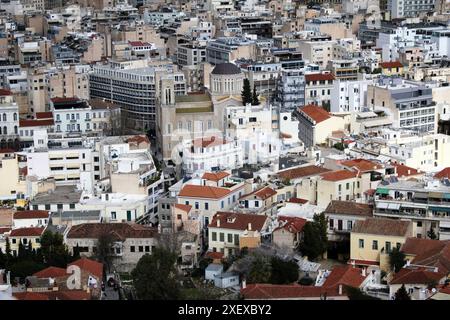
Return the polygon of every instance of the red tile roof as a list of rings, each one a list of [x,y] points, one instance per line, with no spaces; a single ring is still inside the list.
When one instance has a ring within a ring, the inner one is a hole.
[[[121,223],[85,223],[81,224],[72,226],[70,230],[67,235],[67,238],[76,239],[97,239],[103,234],[111,234],[113,238],[118,240],[123,241],[129,238],[139,238],[146,239],[153,238],[157,236],[157,229],[153,227],[146,226],[137,224]]]
[[[291,198],[286,202],[293,203],[304,204],[308,202],[308,200],[300,198]]]
[[[175,204],[175,206],[176,208],[186,212],[191,212],[189,211],[193,208],[192,207],[191,205],[179,204]]]
[[[208,227],[211,228],[220,228],[236,230],[248,230],[249,224],[251,224],[251,230],[259,231],[263,228],[267,221],[268,217],[264,215],[248,214],[237,213],[231,212],[217,212],[214,216],[211,222]],[[220,221],[219,226],[217,225]]]
[[[206,257],[216,260],[223,259],[224,255],[224,253],[218,252],[209,251],[206,253]]]
[[[305,77],[306,82],[315,81],[327,81],[325,80],[331,81],[336,79],[332,73],[316,73],[314,74],[306,74]]]
[[[43,227],[32,227],[28,228],[23,228],[13,229],[10,234],[11,237],[37,237],[41,236],[44,231],[45,228]]]
[[[381,62],[380,65],[383,68],[401,68],[404,66],[398,61],[389,61],[387,62]]]
[[[322,179],[328,181],[340,181],[349,179],[357,177],[357,173],[353,171],[345,170],[339,170],[335,171],[328,172],[321,174]]]
[[[439,172],[434,175],[434,178],[438,179],[449,178],[450,180],[450,167],[446,167],[448,168],[445,168]]]
[[[77,260],[69,264],[69,266],[71,265],[75,265],[79,267],[82,271],[85,271],[95,276],[99,279],[102,279],[103,275],[103,264],[94,260],[89,259],[85,257],[82,258]]]
[[[394,164],[396,171],[398,177],[403,177],[415,175],[419,174],[419,172],[418,170],[408,166],[400,164]]]
[[[220,199],[230,194],[230,190],[224,188],[209,186],[203,186],[186,184],[181,190],[178,196],[180,197],[201,198]]]
[[[332,200],[329,204],[325,210],[325,214],[342,215],[346,215],[372,217],[373,215],[373,207],[369,204],[353,202],[354,201],[348,201]]]
[[[194,146],[198,148],[201,147],[206,148],[210,148],[215,146],[222,145],[228,143],[228,141],[221,138],[221,137],[212,136],[208,138],[207,137],[201,138],[196,139],[192,141]]]
[[[364,159],[353,159],[355,160],[351,160],[341,161],[340,164],[350,169],[354,167],[358,169],[359,171],[364,172],[382,169],[383,167],[382,165],[372,161]]]
[[[433,282],[438,281],[445,277],[446,277],[446,273],[440,272],[427,271],[421,268],[419,269],[402,268],[399,272],[396,273],[392,279],[389,284],[428,284]]]
[[[340,285],[351,286],[349,287],[359,288],[368,275],[362,276],[362,269],[358,268],[354,268],[353,266],[349,265],[344,265],[340,266],[335,266],[330,273],[326,279],[323,285],[325,287],[331,287]]]
[[[80,101],[80,99],[76,97],[55,97],[50,100],[54,103],[67,102],[75,102]]]
[[[51,112],[36,112],[36,119],[53,119],[53,113]]]
[[[39,210],[28,210],[24,211],[16,211],[14,214],[13,219],[44,219],[49,217],[49,211]]]
[[[19,119],[19,126],[22,127],[31,127],[46,126],[50,126],[54,125],[54,120],[52,119],[36,120],[38,119]]]
[[[11,91],[7,89],[0,89],[0,96],[8,96],[13,95],[12,91]]]
[[[404,237],[409,236],[408,231],[409,233],[411,221],[407,221],[397,220],[385,218],[367,218],[364,220],[360,220],[356,221],[354,226],[351,232],[357,233],[377,235],[393,236],[400,237]]]
[[[147,42],[137,41],[129,41],[128,43],[132,46],[136,47],[149,46],[151,45]]]
[[[307,221],[306,219],[295,217],[282,216],[278,216],[278,221],[282,223],[282,225],[278,227],[273,230],[274,231],[281,229],[284,229],[289,232],[293,233],[297,233],[302,231]]]
[[[15,292],[12,296],[18,300],[50,300],[47,295],[43,294],[45,293],[29,292]]]
[[[62,277],[67,275],[66,270],[67,269],[56,267],[51,267],[48,267],[40,271],[33,274],[33,276],[35,276],[39,278],[53,278]]]
[[[143,135],[136,135],[132,137],[131,137],[126,140],[127,143],[134,143],[132,142],[139,144],[143,142],[150,143],[150,142],[147,136]]]
[[[15,150],[10,148],[3,148],[5,149],[0,149],[0,154],[11,153],[15,153]]]
[[[213,181],[217,182],[225,178],[230,175],[230,174],[224,171],[219,171],[221,172],[214,172],[216,173],[209,172],[205,172],[202,177],[202,179]]]
[[[3,234],[8,232],[12,230],[11,229],[10,227],[0,227],[0,234]]]
[[[258,284],[248,284],[245,289],[241,289],[241,293],[245,299],[258,299],[262,300],[273,299],[284,299],[307,298],[318,298],[325,294],[329,297],[334,297],[339,296],[338,288],[326,288],[318,286],[304,286],[295,284],[291,285]],[[346,295],[341,295],[344,297]]]
[[[401,251],[410,256],[414,256],[411,262],[412,264],[430,267],[438,267],[439,272],[443,272],[450,273],[450,240],[443,241],[439,240],[435,240],[418,238],[407,238],[405,243],[401,246]]]
[[[262,188],[254,191],[248,194],[242,196],[240,199],[249,198],[247,197],[253,198],[250,196],[253,196],[259,199],[264,200],[265,200],[272,196],[277,194],[276,191],[271,188],[267,186],[266,186]]]
[[[300,112],[304,114],[310,118],[317,123],[323,122],[331,117],[328,111],[321,107],[316,105],[307,105],[300,108],[299,107]]]
[[[278,172],[278,176],[282,178],[283,179],[290,179],[288,180],[299,178],[312,176],[320,174],[325,172],[329,172],[331,170],[320,167],[312,165],[307,166],[294,168],[289,169]]]

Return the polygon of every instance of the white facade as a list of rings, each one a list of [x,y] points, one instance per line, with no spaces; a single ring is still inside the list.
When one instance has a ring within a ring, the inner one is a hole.
[[[0,141],[3,140],[7,141],[9,139],[13,139],[17,137],[19,132],[18,133],[19,123],[19,111],[18,106],[14,99],[12,95],[0,95]]]
[[[370,84],[374,84],[372,80],[344,81],[336,80],[331,90],[330,107],[331,112],[361,112],[363,107],[367,106],[367,86]]]

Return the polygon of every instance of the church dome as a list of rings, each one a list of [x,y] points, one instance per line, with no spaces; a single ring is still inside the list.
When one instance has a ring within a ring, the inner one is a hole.
[[[228,75],[239,74],[241,73],[241,69],[234,64],[232,63],[222,63],[217,65],[216,65],[212,72],[212,74],[219,75]]]

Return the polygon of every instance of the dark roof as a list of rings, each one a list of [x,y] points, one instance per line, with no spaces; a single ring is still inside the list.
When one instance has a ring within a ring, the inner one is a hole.
[[[352,232],[357,233],[380,235],[393,236],[402,237],[406,236],[410,226],[411,222],[409,221],[405,221],[389,219],[379,218],[368,218],[365,220],[356,221],[355,225]]]
[[[67,238],[84,238],[97,239],[103,234],[109,233],[113,235],[115,239],[124,240],[128,238],[153,238],[157,232],[155,228],[146,227],[141,225],[134,224],[120,223],[86,223],[78,225],[72,227],[67,236]]]
[[[313,165],[308,165],[310,166],[299,167],[285,170],[278,172],[278,176],[284,179],[293,179],[317,175],[322,173],[330,171],[330,170],[320,167]]]
[[[399,272],[395,274],[389,284],[428,284],[436,281],[437,282],[447,275],[442,272],[438,272],[428,271],[421,268],[402,268]]]
[[[450,240],[443,241],[439,240],[424,239],[414,238],[408,238],[401,248],[401,251],[408,255],[412,255],[414,257],[411,263],[417,265],[431,267],[437,267],[440,272],[450,272]]]
[[[237,213],[231,212],[217,212],[214,216],[210,224],[209,223],[209,228],[220,228],[236,230],[247,230],[251,223],[251,230],[257,231],[261,231],[263,227],[268,219],[268,217],[264,215],[246,214]],[[220,220],[219,227],[218,225],[219,219]]]
[[[370,205],[362,203],[358,203],[350,201],[346,201],[332,200],[329,204],[325,211],[325,214],[340,214],[347,215],[364,216],[373,217],[373,209]]]
[[[235,65],[236,64],[230,63],[224,63],[216,65],[212,72],[212,74],[223,75],[229,75],[236,74],[240,74],[241,72],[240,68]]]

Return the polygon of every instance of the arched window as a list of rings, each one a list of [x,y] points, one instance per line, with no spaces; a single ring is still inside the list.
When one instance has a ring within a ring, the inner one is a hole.
[[[5,125],[3,128],[3,134],[6,135],[7,135],[7,128]]]
[[[18,132],[18,127],[16,126],[14,126],[14,132],[17,136]]]
[[[0,136],[2,133],[2,128],[0,126]]]
[[[13,116],[14,121],[17,121],[17,113],[14,113]]]
[[[7,121],[6,117],[6,113],[4,113],[3,116],[3,121],[7,122],[5,121]]]

